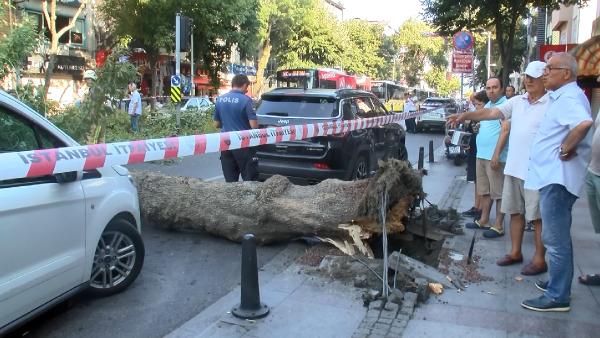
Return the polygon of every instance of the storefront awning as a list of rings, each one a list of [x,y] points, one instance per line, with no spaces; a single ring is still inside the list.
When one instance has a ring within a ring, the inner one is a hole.
[[[577,60],[579,69],[578,76],[596,76],[600,75],[600,36],[593,37],[569,51]]]

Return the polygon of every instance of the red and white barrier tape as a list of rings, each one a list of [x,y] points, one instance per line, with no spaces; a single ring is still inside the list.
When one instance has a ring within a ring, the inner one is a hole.
[[[370,128],[391,123],[397,122],[423,114],[426,111],[420,111],[363,119],[277,127],[239,131],[132,141],[37,150],[7,153],[0,154],[0,180],[5,180],[56,174],[66,172],[88,170],[115,165],[122,165],[203,154],[250,147],[287,141],[300,140],[318,136],[323,136]]]

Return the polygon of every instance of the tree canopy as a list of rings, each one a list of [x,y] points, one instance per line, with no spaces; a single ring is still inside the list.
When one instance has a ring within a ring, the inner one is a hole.
[[[424,11],[424,16],[428,22],[434,26],[438,33],[444,36],[451,36],[462,29],[475,30],[492,30],[496,36],[496,43],[500,58],[501,70],[501,76],[506,84],[509,72],[516,71],[513,57],[516,53],[515,48],[515,41],[521,20],[526,17],[533,6],[558,9],[560,4],[571,5],[579,5],[587,3],[587,0],[513,0],[509,1],[493,0],[421,0]]]
[[[400,71],[409,86],[415,86],[423,79],[424,65],[427,63],[434,67],[442,68],[448,65],[446,54],[448,47],[443,38],[434,33],[434,29],[422,21],[411,19],[403,23],[399,30],[394,36],[394,42],[398,47],[400,52],[398,60],[400,64]]]
[[[156,60],[160,49],[174,50],[175,42],[175,16],[178,11],[193,20],[195,53],[210,73],[213,83],[218,83],[218,74],[223,68],[231,53],[232,47],[236,46],[242,55],[253,54],[258,26],[258,22],[255,14],[258,8],[257,0],[225,0],[221,1],[203,0],[105,0],[99,8],[116,36],[131,39],[134,46],[144,48],[149,55],[151,61]]]

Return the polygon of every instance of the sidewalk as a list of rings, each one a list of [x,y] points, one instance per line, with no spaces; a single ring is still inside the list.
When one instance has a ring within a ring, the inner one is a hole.
[[[540,292],[533,284],[539,279],[547,279],[547,274],[532,277],[520,276],[522,264],[506,267],[496,266],[495,261],[510,251],[510,237],[508,233],[503,237],[491,240],[482,238],[481,232],[477,234],[473,255],[481,257],[478,263],[479,273],[494,279],[470,285],[465,292],[459,293],[455,290],[447,290],[440,296],[430,298],[428,302],[417,307],[404,333],[403,337],[555,337],[600,337],[600,287],[588,287],[577,282],[577,275],[585,273],[600,272],[600,262],[597,257],[600,252],[600,235],[596,235],[592,228],[586,200],[582,198],[574,205],[572,234],[574,249],[575,274],[572,286],[571,312],[565,313],[540,313],[524,309],[520,305],[521,301],[539,296]],[[445,247],[453,252],[467,256],[474,230],[465,229],[465,235],[446,240]],[[459,203],[454,204],[459,211],[469,209],[473,204],[473,184],[469,183]],[[526,232],[523,244],[525,265],[534,253],[533,232]],[[459,270],[457,262],[451,262],[450,271]],[[463,184],[460,179],[456,178],[455,183]],[[508,218],[504,227],[508,229]]]

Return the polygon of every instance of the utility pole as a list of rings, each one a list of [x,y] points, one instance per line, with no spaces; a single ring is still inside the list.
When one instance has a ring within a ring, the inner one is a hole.
[[[191,93],[190,91],[191,96],[195,96],[195,89],[194,78],[195,76],[194,69],[194,27],[192,20],[190,27],[191,34],[190,35],[190,54],[191,52],[190,61],[191,69],[190,73],[191,89]]]
[[[175,48],[176,66],[176,70],[175,68],[176,75],[180,77],[180,50],[181,46],[180,45],[181,23],[181,14],[178,12],[176,15],[176,44]],[[178,133],[180,129],[181,113],[181,103],[177,101],[176,108],[176,126]]]
[[[491,75],[490,70],[491,72],[491,32],[487,31],[488,38],[487,41],[487,79],[489,79]]]

